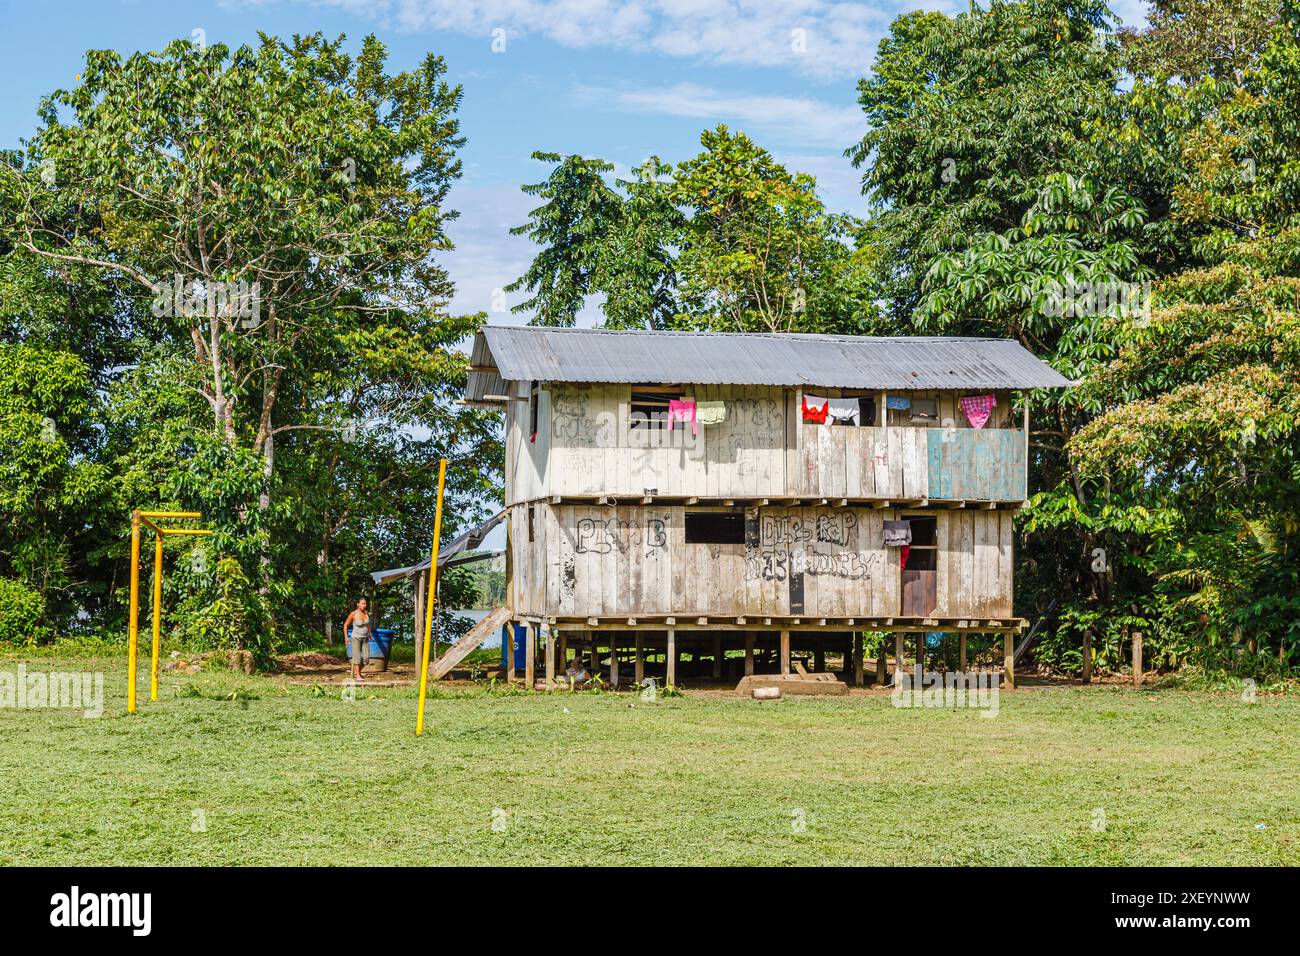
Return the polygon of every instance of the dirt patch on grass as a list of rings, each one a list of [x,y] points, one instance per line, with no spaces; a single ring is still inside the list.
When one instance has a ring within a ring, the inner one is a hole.
[[[302,652],[278,656],[275,667],[268,673],[270,677],[288,684],[300,686],[321,683],[341,683],[352,680],[351,661],[346,657],[320,652]],[[413,662],[390,662],[382,671],[377,661],[373,661],[362,668],[363,683],[391,687],[414,686],[418,683],[419,667]],[[440,686],[471,683],[459,669],[455,669],[450,676],[439,681]]]
[[[351,679],[351,661],[345,657],[319,652],[305,652],[279,656],[270,676],[291,684],[340,683]],[[361,669],[363,678],[367,682],[391,686],[400,686],[416,683],[419,668],[414,664],[390,663],[386,670],[380,670],[376,662],[372,662]]]

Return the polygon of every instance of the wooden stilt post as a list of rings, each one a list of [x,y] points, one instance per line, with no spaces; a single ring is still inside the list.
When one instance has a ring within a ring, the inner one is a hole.
[[[611,687],[617,689],[620,684],[617,638],[617,632],[611,632],[609,641],[610,649],[610,681]]]
[[[561,632],[559,637],[558,646],[557,675],[562,676],[568,668],[567,633]]]
[[[721,636],[714,637],[712,673],[715,680],[720,680],[723,675],[723,640]]]
[[[1092,659],[1091,636],[1091,629],[1085,629],[1083,636],[1082,661],[1082,683],[1086,684],[1090,684],[1092,679]]]
[[[895,632],[894,639],[894,686],[900,686],[905,668],[904,658],[905,654],[905,636],[903,632]]]
[[[791,672],[790,661],[790,631],[786,629],[781,630],[779,639],[780,647],[779,653],[780,659],[780,674],[787,677]]]
[[[1132,659],[1133,681],[1134,686],[1140,686],[1143,681],[1143,639],[1141,631],[1134,631],[1132,635]]]
[[[852,636],[852,644],[851,648],[853,679],[855,686],[862,687],[865,682],[863,640],[861,632],[854,632]]]
[[[536,636],[537,625],[529,622],[525,627],[525,687],[531,691],[535,689]]]
[[[676,633],[674,629],[667,630],[666,655],[666,685],[675,687],[676,683],[677,652],[676,643]]]
[[[644,679],[644,655],[643,638],[642,631],[635,631],[634,642],[635,657],[634,666],[634,681],[636,686],[640,687]]]
[[[887,652],[885,642],[882,640],[876,653],[875,684],[877,688],[885,686],[887,679]]]
[[[924,686],[924,667],[926,647],[926,632],[917,633],[915,670],[914,683],[914,688],[919,689]]]
[[[967,637],[966,632],[960,632],[958,637],[959,649],[959,671],[964,674],[967,670],[968,660]]]
[[[416,579],[414,599],[414,624],[415,646],[415,659],[419,661],[423,660],[423,630],[425,591],[427,586],[426,576],[428,572],[420,572]]]
[[[745,647],[744,672],[745,676],[752,676],[754,673],[754,636],[752,632],[746,632],[744,637]]]
[[[548,626],[545,633],[545,681],[547,690],[554,690],[556,675],[556,632]]]
[[[599,673],[599,659],[597,641],[595,632],[591,632],[589,648],[589,667],[593,676]]]
[[[1007,689],[1015,689],[1014,648],[1014,641],[1015,635],[1011,632],[1005,632],[1003,636],[1004,652],[1004,682]]]
[[[503,639],[507,649],[506,662],[506,678],[508,683],[513,683],[516,678],[516,654],[515,650],[516,634],[516,622],[510,620],[505,626],[507,634]]]

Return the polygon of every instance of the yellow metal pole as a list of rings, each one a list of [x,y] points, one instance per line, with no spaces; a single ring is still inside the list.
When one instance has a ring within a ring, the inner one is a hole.
[[[446,467],[446,459],[440,459],[434,531],[432,544],[428,594],[427,598],[423,648],[420,672],[418,713],[417,717],[416,736],[422,735],[423,731],[430,651],[432,622],[436,597],[436,587],[445,477]]]
[[[138,513],[145,518],[198,518],[202,516],[200,512],[177,512],[155,511],[144,511]]]
[[[136,709],[136,671],[138,626],[140,537],[141,517],[139,512],[132,512],[129,620],[128,676],[128,713],[134,713]]]
[[[163,537],[161,531],[155,537],[154,573],[153,582],[153,621],[150,701],[158,701],[158,671],[159,667],[163,558]]]

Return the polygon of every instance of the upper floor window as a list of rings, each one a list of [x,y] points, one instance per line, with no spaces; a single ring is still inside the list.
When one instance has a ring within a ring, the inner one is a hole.
[[[818,424],[848,426],[872,426],[876,424],[876,401],[874,391],[842,389],[839,395],[818,394],[811,392],[804,393],[801,407],[802,421],[806,424]]]
[[[634,386],[631,393],[629,428],[634,429],[666,429],[668,424],[669,401],[681,401],[685,395],[680,388],[660,386]]]

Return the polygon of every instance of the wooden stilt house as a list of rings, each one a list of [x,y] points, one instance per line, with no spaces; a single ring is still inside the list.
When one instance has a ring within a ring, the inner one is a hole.
[[[1068,386],[1069,382],[1014,341],[965,338],[901,338],[631,331],[485,326],[473,344],[466,402],[503,409],[506,429],[505,504],[508,517],[508,600],[515,619],[530,626],[530,670],[540,629],[546,631],[546,676],[563,668],[566,647],[608,648],[609,677],[643,676],[647,652],[662,655],[670,683],[683,648],[713,659],[713,676],[722,677],[726,650],[744,645],[743,671],[753,673],[755,652],[770,648],[770,664],[788,673],[792,646],[813,652],[814,666],[829,650],[850,661],[858,631],[1014,633],[1022,624],[1013,611],[1013,515],[1027,497],[1028,415],[1025,390]]]

